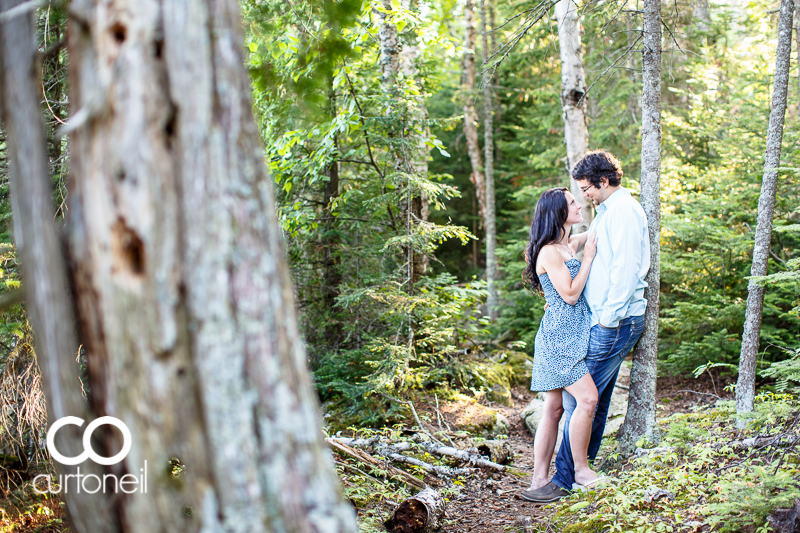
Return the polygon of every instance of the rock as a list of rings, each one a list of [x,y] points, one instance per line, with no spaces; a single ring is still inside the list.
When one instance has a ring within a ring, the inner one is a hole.
[[[624,420],[627,409],[629,390],[616,386],[612,395],[607,421],[603,435],[611,435],[618,431]],[[539,393],[536,399],[532,400],[524,410],[520,413],[521,418],[532,435],[535,436],[535,432],[542,417],[544,406],[544,393]],[[629,382],[630,368],[627,364],[623,363],[620,369],[617,383],[625,383]],[[556,449],[559,447],[563,436],[563,416],[559,426],[559,434]]]
[[[520,415],[522,419],[532,436],[535,436],[536,431],[544,413],[544,400],[537,397],[536,399],[532,400]],[[556,448],[557,451],[563,438],[564,417],[563,416],[559,424]],[[541,392],[539,396],[543,396]]]
[[[661,499],[666,499],[671,500],[675,497],[674,493],[665,489],[660,488],[652,486],[646,490],[644,495],[646,500],[651,503],[657,501]]]
[[[455,430],[463,430],[473,434],[479,434],[489,438],[502,434],[507,434],[509,426],[508,420],[503,415],[492,409],[482,405],[473,398],[462,394],[455,394],[453,400],[444,402],[439,410],[448,417]]]
[[[615,434],[621,426],[624,420],[627,410],[629,391],[630,390],[615,386],[611,400],[604,435],[608,435]],[[627,363],[623,363],[619,372],[617,383],[629,383],[630,377],[630,368]]]
[[[494,437],[501,435],[507,435],[509,431],[510,424],[508,419],[501,413],[495,411],[495,423],[489,431],[487,436]]]
[[[769,524],[775,533],[791,533],[800,532],[800,499],[794,499],[794,507],[786,509],[776,509],[767,519]]]
[[[513,405],[511,393],[511,389],[502,383],[495,383],[487,394],[487,399],[490,401],[499,403],[506,406],[511,406]]]

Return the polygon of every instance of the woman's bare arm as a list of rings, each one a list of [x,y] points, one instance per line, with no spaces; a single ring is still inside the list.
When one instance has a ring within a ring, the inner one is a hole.
[[[584,259],[579,272],[573,279],[566,265],[562,255],[555,246],[545,246],[540,253],[538,259],[538,264],[548,275],[555,288],[564,301],[571,305],[575,305],[584,289],[596,251],[596,240],[593,234],[591,240],[587,240],[587,245],[584,251]]]

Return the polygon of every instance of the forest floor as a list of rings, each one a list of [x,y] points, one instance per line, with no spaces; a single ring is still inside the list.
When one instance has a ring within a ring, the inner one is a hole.
[[[771,393],[761,394],[753,421],[745,432],[734,429],[731,396],[722,390],[725,383],[707,373],[698,379],[663,377],[658,380],[658,418],[664,440],[655,447],[633,456],[619,457],[613,437],[606,437],[598,459],[599,469],[617,478],[609,486],[589,493],[577,494],[551,505],[539,505],[522,500],[517,494],[529,486],[533,465],[533,438],[519,415],[535,396],[524,386],[513,387],[510,406],[484,401],[484,405],[501,413],[509,422],[505,437],[514,457],[504,473],[479,468],[448,483],[425,475],[425,481],[438,489],[447,501],[442,533],[498,533],[634,531],[661,533],[681,532],[736,531],[755,533],[784,530],[767,528],[766,521],[777,507],[790,507],[800,496],[800,405],[794,397]],[[367,465],[348,456],[333,455],[347,496],[358,510],[360,529],[365,533],[385,531],[383,522],[391,517],[395,507],[414,491],[387,470],[388,466]],[[53,533],[68,531],[58,498],[44,498],[33,493],[29,482],[8,485],[0,498],[0,532]],[[469,409],[471,404],[428,397],[423,394],[414,399],[419,417],[430,434],[438,424],[454,428],[464,413],[450,407],[454,404]],[[410,419],[402,426],[359,431],[359,436],[377,435],[386,440],[410,442],[422,432],[409,430],[416,423]],[[466,449],[482,440],[479,435],[448,429],[459,448]],[[445,465],[449,464],[429,455],[417,454],[426,462]],[[409,469],[419,477],[421,470]]]
[[[458,495],[449,502],[446,512],[448,519],[442,531],[449,533],[493,533],[518,530],[543,529],[534,525],[547,527],[548,518],[556,511],[557,507],[528,502],[519,497],[518,493],[528,487],[533,469],[533,438],[520,416],[520,412],[537,396],[523,386],[516,386],[512,392],[513,405],[507,406],[490,402],[488,406],[504,414],[509,421],[508,443],[514,454],[513,468],[503,474],[481,471],[465,480],[465,485]],[[698,379],[671,377],[659,378],[657,387],[659,419],[676,413],[687,412],[715,403],[719,392],[723,398],[729,398],[716,379],[706,373]],[[619,385],[628,386],[627,380],[619,380]],[[605,446],[600,454],[608,453],[609,449]],[[555,471],[551,464],[551,475]]]

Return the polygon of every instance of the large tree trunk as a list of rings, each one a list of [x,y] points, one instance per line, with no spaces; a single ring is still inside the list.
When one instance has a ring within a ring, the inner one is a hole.
[[[555,7],[558,26],[561,66],[561,78],[562,84],[561,95],[568,166],[567,178],[570,184],[570,191],[583,208],[582,211],[584,219],[582,223],[575,225],[574,232],[579,233],[587,230],[593,217],[592,205],[584,198],[577,182],[570,177],[571,171],[577,162],[588,150],[588,136],[585,74],[582,57],[581,38],[581,29],[579,24],[577,7],[572,0],[560,0]]]
[[[498,314],[498,299],[496,283],[497,272],[496,251],[496,227],[495,204],[493,122],[494,98],[492,87],[492,79],[487,77],[484,81],[483,87],[484,109],[484,127],[485,189],[486,205],[485,209],[486,261],[487,298],[487,309],[491,319],[496,319]],[[483,64],[487,65],[488,59],[491,55],[487,35],[487,0],[481,0],[480,6],[481,10],[480,30],[482,35],[482,46]]]
[[[751,276],[763,276],[767,274],[772,225],[774,210],[784,122],[787,99],[791,49],[794,4],[792,0],[782,0],[780,6],[779,31],[771,110],[768,127],[763,177],[758,207],[757,223],[751,271]],[[751,279],[748,285],[748,294],[737,385],[735,390],[737,413],[745,413],[753,410],[757,356],[759,350],[764,288]],[[737,419],[737,426],[742,427],[746,424],[743,419]]]
[[[625,448],[629,447],[643,436],[654,442],[659,440],[655,414],[658,342],[658,326],[660,279],[660,176],[661,152],[661,5],[660,0],[644,0],[642,77],[643,81],[642,104],[641,200],[648,222],[648,230],[650,245],[650,268],[646,278],[648,286],[644,330],[634,352],[628,408],[622,428],[621,442]]]
[[[87,353],[94,416],[117,416],[131,429],[132,447],[125,461],[108,469],[116,474],[149,468],[147,492],[111,498],[113,531],[356,531],[352,508],[342,500],[331,459],[320,432],[320,418],[296,324],[292,289],[276,217],[274,199],[250,105],[250,82],[243,65],[241,20],[237,1],[119,0],[112,5],[100,0],[72,0],[69,35],[72,144],[70,247],[81,337]],[[178,480],[165,473],[173,457],[186,466]],[[115,434],[102,435],[106,448],[117,449]]]
[[[37,359],[42,373],[49,423],[65,417],[74,416],[86,420],[88,411],[81,395],[78,367],[74,362],[78,347],[74,329],[74,308],[69,297],[68,278],[59,235],[54,223],[54,213],[45,135],[40,110],[40,77],[36,57],[37,53],[33,11],[28,10],[9,17],[9,10],[23,4],[23,0],[0,0],[0,11],[9,18],[0,21],[0,94],[10,159],[10,181],[15,240],[20,260],[28,312],[35,336]],[[85,493],[71,494],[66,500],[68,514],[79,531],[116,531],[117,521],[110,516],[110,501],[94,497]],[[60,452],[69,457],[78,456],[83,450],[77,429],[72,434],[66,429],[56,433],[55,444]],[[59,475],[75,475],[78,468],[55,463]],[[83,464],[83,474],[101,474],[99,465]]]

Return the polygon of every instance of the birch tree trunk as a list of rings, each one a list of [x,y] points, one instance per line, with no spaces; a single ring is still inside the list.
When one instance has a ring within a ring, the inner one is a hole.
[[[648,284],[644,331],[635,349],[631,377],[630,392],[627,413],[623,424],[621,441],[623,448],[628,449],[643,436],[652,442],[660,441],[655,416],[658,340],[658,329],[660,274],[660,175],[661,153],[661,0],[644,0],[642,78],[643,82],[642,103],[641,201],[648,221],[648,230],[650,245],[650,268],[645,280]]]
[[[798,65],[800,65],[800,17],[794,15],[793,22],[796,44],[798,61]],[[797,115],[800,116],[800,72],[799,70],[797,80],[798,100],[797,107]]]
[[[0,11],[8,18],[0,19],[0,99],[10,162],[10,182],[14,237],[20,261],[28,312],[35,337],[36,356],[42,374],[49,424],[68,415],[88,419],[88,410],[80,392],[80,383],[75,358],[78,348],[75,332],[74,307],[69,295],[68,277],[60,237],[54,223],[54,212],[45,134],[40,109],[40,72],[37,65],[36,35],[33,9],[10,16],[11,10],[23,4],[24,0],[0,0]],[[66,498],[67,511],[75,528],[81,531],[116,531],[118,527],[111,515],[110,501],[96,498],[86,493],[78,493]],[[77,428],[68,428],[77,430],[70,434],[66,429],[56,434],[55,443],[62,454],[72,458],[83,451]],[[77,467],[55,463],[59,475],[76,475]],[[96,475],[102,472],[96,464],[84,464],[82,473]]]
[[[410,144],[408,162],[408,169],[414,174],[421,178],[428,178],[428,158],[430,150],[426,142],[430,139],[431,134],[428,122],[428,114],[424,99],[424,92],[420,86],[419,94],[413,96],[409,102],[408,113],[408,131],[405,136]],[[420,55],[418,39],[410,24],[401,36],[402,49],[400,55],[400,69],[406,79],[417,80],[419,73],[418,63]],[[409,198],[411,214],[416,218],[415,223],[419,221],[428,221],[430,212],[429,200],[424,193],[414,195]],[[426,273],[429,265],[429,259],[427,255],[415,252],[413,259],[413,281],[417,280]],[[402,0],[401,6],[408,12],[418,12],[418,1],[412,0]]]
[[[390,150],[392,154],[394,171],[420,176],[427,176],[428,168],[427,158],[428,152],[425,142],[430,135],[427,123],[427,113],[422,95],[410,99],[400,92],[397,83],[398,74],[402,72],[406,78],[414,78],[417,73],[416,61],[419,55],[419,49],[414,38],[407,38],[408,42],[404,43],[399,34],[396,26],[391,20],[392,0],[384,0],[381,16],[383,20],[379,32],[380,44],[380,63],[382,71],[382,88],[392,107],[389,111],[400,124],[389,133],[392,144]],[[427,220],[429,209],[427,199],[415,193],[409,183],[406,183],[406,195],[399,208],[400,218],[403,222],[406,232],[411,233],[420,220]],[[409,291],[413,290],[414,285],[425,272],[428,265],[428,258],[423,254],[415,251],[410,247],[406,249],[408,266]],[[412,0],[403,0],[401,7],[406,10],[413,10]]]
[[[709,4],[708,0],[695,0],[693,7],[693,16],[697,29],[702,32],[707,32],[709,29],[710,22]]]
[[[767,274],[768,261],[778,176],[777,169],[780,165],[781,147],[787,99],[791,49],[794,5],[793,0],[781,0],[780,9],[777,52],[772,99],[772,105],[768,126],[763,177],[758,207],[757,223],[751,271],[751,276],[763,276]],[[763,302],[765,289],[751,279],[748,285],[748,294],[737,385],[735,390],[737,413],[744,413],[753,411],[757,357],[759,349]],[[745,421],[739,417],[736,425],[741,428],[745,425]]]
[[[493,123],[494,101],[492,79],[486,77],[483,88],[484,110],[484,134],[485,182],[486,208],[485,207],[486,254],[487,306],[488,314],[493,321],[498,315],[498,299],[496,283],[497,272],[496,251],[496,226],[495,203]],[[482,35],[482,46],[483,64],[486,65],[491,55],[487,35],[487,22],[488,12],[486,4],[488,0],[481,0],[480,6],[481,10],[480,30]]]
[[[585,74],[582,57],[581,31],[576,4],[571,0],[560,0],[555,6],[558,27],[561,65],[561,78],[562,84],[561,99],[565,129],[565,141],[567,150],[568,176],[571,193],[583,208],[584,221],[574,226],[574,233],[587,231],[593,217],[592,205],[584,198],[577,182],[571,178],[571,170],[583,154],[588,151],[588,136]]]
[[[462,69],[463,82],[462,89],[464,101],[464,130],[472,171],[470,178],[475,187],[481,220],[485,222],[486,218],[486,191],[483,165],[478,138],[478,118],[473,105],[475,81],[476,77],[475,68],[475,34],[473,6],[473,0],[465,0],[464,5],[465,36]]]
[[[317,401],[308,376],[303,346],[297,330],[292,290],[277,222],[273,195],[251,109],[250,80],[244,68],[240,11],[236,0],[193,2],[174,0],[73,0],[70,5],[69,44],[72,156],[69,239],[79,327],[87,355],[94,415],[119,417],[131,431],[132,447],[123,462],[106,468],[116,474],[150,469],[146,493],[107,496],[113,505],[109,528],[78,531],[356,531],[352,509],[342,499],[328,449],[322,439]],[[187,467],[177,480],[164,473],[173,457]],[[118,449],[116,434],[108,432],[100,439],[107,449]]]

